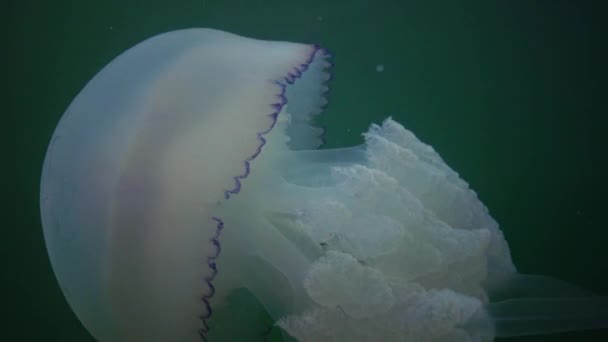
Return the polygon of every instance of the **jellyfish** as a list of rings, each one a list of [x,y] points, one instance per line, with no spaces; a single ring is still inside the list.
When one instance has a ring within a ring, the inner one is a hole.
[[[514,266],[503,234],[473,190],[432,148],[391,118],[370,127],[359,146],[320,150],[324,132],[314,120],[325,109],[331,65],[331,53],[317,45],[256,40],[212,29],[188,29],[165,33],[146,40],[121,54],[90,80],[65,111],[49,143],[41,176],[40,204],[44,236],[51,265],[68,304],[85,327],[98,341],[208,341],[214,310],[222,308],[231,292],[245,288],[257,297],[276,324],[299,341],[490,341],[497,337],[608,327],[607,299],[550,277],[520,274]]]

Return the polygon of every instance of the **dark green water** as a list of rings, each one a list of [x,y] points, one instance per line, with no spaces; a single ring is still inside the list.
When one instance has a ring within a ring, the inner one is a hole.
[[[8,84],[9,137],[14,136],[15,160],[10,163],[17,176],[9,175],[10,212],[3,228],[2,253],[5,266],[0,274],[4,295],[1,341],[88,341],[92,340],[68,307],[55,280],[46,255],[38,211],[39,175],[47,143],[62,113],[84,84],[115,56],[147,37],[170,30],[192,27],[211,27],[257,38],[318,43],[330,49],[336,57],[329,109],[321,121],[328,127],[327,148],[357,144],[369,124],[391,115],[436,149],[453,168],[475,189],[505,233],[520,272],[551,275],[608,296],[608,226],[604,217],[608,210],[606,174],[608,170],[605,136],[608,129],[606,90],[606,10],[591,1],[513,1],[294,0],[54,1],[23,0],[3,3],[3,15],[8,16],[5,43],[8,73],[3,77]],[[268,319],[247,295],[235,298],[241,311],[225,314],[267,330]],[[608,341],[608,330],[503,340],[510,341]],[[280,340],[278,332],[270,332],[271,340]],[[375,71],[378,64],[384,65],[384,72]]]

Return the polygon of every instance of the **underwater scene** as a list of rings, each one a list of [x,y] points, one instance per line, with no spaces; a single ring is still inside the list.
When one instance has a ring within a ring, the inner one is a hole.
[[[598,3],[561,1],[481,1],[313,0],[304,2],[269,0],[132,1],[71,2],[15,1],[7,5],[12,36],[8,41],[9,115],[13,115],[16,157],[15,208],[7,239],[4,278],[10,315],[2,340],[13,341],[379,341],[428,342],[605,341],[608,337],[607,227],[604,222],[607,162],[603,134],[608,127],[603,88],[606,70],[602,39],[606,28]]]

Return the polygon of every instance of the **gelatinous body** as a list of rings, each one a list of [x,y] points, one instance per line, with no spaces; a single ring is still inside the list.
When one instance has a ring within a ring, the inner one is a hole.
[[[318,150],[324,131],[311,123],[326,105],[329,52],[314,45],[254,40],[207,28],[170,32],[144,41],[116,58],[88,83],[67,110],[54,133],[46,155],[41,182],[41,212],[48,252],[56,275],[67,300],[83,324],[99,341],[206,341],[214,311],[234,289],[245,288],[257,296],[278,324],[301,341],[491,341],[494,337],[606,326],[605,300],[553,279],[518,275],[499,227],[471,189],[432,149],[391,118],[370,127],[361,146],[334,150]]]

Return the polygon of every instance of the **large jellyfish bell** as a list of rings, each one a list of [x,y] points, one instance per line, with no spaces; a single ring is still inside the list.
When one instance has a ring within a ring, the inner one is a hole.
[[[324,109],[330,65],[328,51],[312,45],[254,40],[207,28],[169,32],[146,40],[117,57],[88,83],[64,114],[50,142],[43,167],[40,200],[46,245],[57,279],[71,307],[86,328],[100,341],[207,341],[214,309],[221,308],[230,292],[243,287],[255,295],[280,326],[300,341],[490,341],[495,337],[607,327],[606,299],[546,277],[519,275],[511,261],[509,249],[496,223],[465,181],[449,168],[434,150],[390,118],[368,130],[360,147],[318,151],[323,131],[311,122]]]

